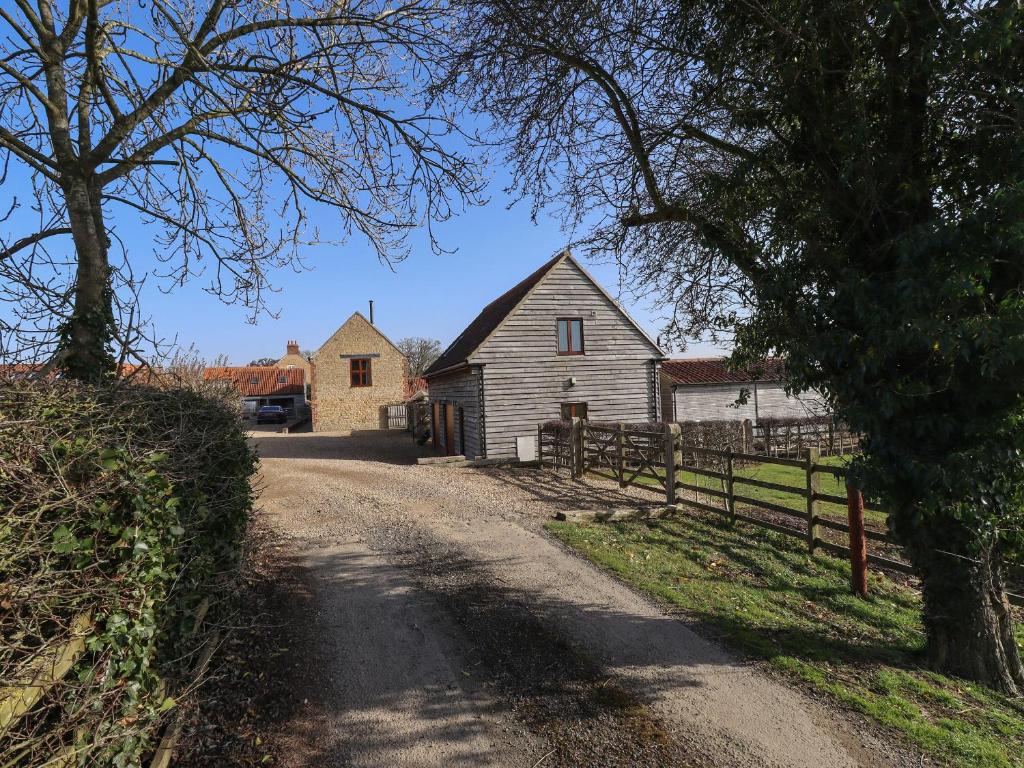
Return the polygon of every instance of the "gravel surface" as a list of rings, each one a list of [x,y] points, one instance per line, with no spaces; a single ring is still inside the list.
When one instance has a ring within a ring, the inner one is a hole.
[[[290,541],[312,595],[308,620],[315,643],[303,651],[317,706],[294,716],[286,729],[286,765],[363,766],[783,766],[889,766],[903,763],[886,744],[841,720],[813,700],[739,660],[608,575],[572,555],[541,530],[555,510],[649,502],[649,494],[630,497],[613,488],[527,469],[477,469],[414,465],[418,450],[406,433],[365,432],[347,436],[254,434],[262,460],[262,502],[269,524]]]

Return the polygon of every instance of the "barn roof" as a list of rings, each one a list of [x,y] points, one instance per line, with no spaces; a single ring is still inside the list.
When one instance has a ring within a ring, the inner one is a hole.
[[[425,372],[426,377],[464,362],[478,348],[529,292],[565,256],[564,252],[558,254],[526,278],[486,306],[434,363]]]
[[[555,266],[564,261],[572,263],[640,333],[655,351],[658,358],[663,357],[660,348],[613,297],[565,250],[553,257],[530,275],[486,306],[434,363],[423,374],[427,378],[466,362],[475,352]]]
[[[265,397],[304,394],[305,390],[304,370],[300,368],[284,369],[267,366],[239,366],[235,367],[211,367],[204,370],[204,380],[229,380],[243,397]]]
[[[693,358],[662,361],[661,371],[671,379],[673,384],[688,385],[742,383],[748,383],[754,381],[781,381],[785,374],[784,360],[777,358],[769,358],[758,366],[739,370],[729,369],[726,357],[716,358]]]

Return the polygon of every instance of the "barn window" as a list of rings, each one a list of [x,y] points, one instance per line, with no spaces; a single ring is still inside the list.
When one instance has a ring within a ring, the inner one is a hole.
[[[372,385],[371,370],[371,360],[368,358],[351,358],[350,363],[351,387],[368,387]]]
[[[559,355],[584,355],[583,322],[581,318],[559,318],[557,322],[557,350]]]
[[[578,402],[576,403],[563,403],[560,407],[560,416],[562,420],[568,420],[575,417],[583,419],[587,418],[587,402]]]

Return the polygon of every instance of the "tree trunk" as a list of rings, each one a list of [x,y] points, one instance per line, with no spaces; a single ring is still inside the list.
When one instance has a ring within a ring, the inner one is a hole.
[[[1005,592],[998,555],[991,547],[984,548],[981,553],[963,556],[935,551],[942,548],[937,536],[925,534],[926,541],[910,547],[911,557],[922,578],[924,607],[923,618],[927,635],[928,664],[936,671],[979,682],[1010,695],[1024,693],[1024,671],[1013,631],[1013,622]],[[942,530],[942,522],[936,520],[936,528]]]
[[[67,177],[62,184],[66,199],[69,219],[77,254],[77,268],[74,305],[71,317],[66,322],[62,331],[61,349],[62,359],[61,367],[70,377],[85,381],[98,381],[112,374],[115,363],[111,349],[114,327],[109,265],[107,253],[108,243],[102,217],[99,186],[85,179]]]

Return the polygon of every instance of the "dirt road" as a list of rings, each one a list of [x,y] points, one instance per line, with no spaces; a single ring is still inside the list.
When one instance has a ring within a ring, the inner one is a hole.
[[[262,457],[263,505],[273,526],[288,538],[313,593],[312,635],[318,638],[308,660],[317,685],[315,709],[289,727],[291,765],[358,766],[669,766],[886,766],[900,763],[895,753],[873,737],[856,734],[818,703],[739,660],[611,577],[573,556],[542,532],[542,523],[557,509],[628,501],[616,490],[584,485],[533,470],[462,469],[414,465],[416,450],[406,433],[367,433],[344,437],[315,434],[253,436]]]

